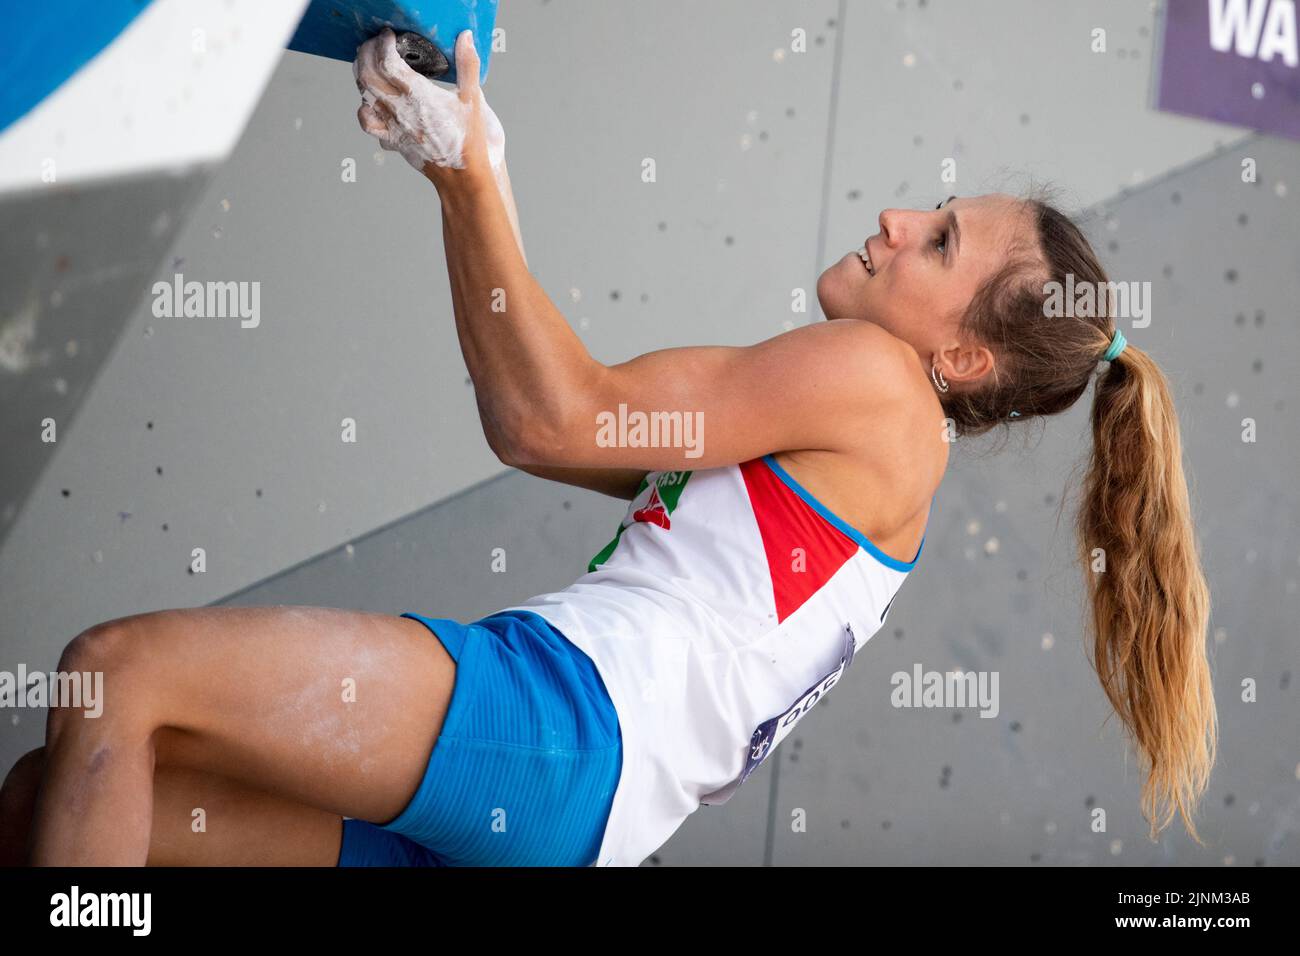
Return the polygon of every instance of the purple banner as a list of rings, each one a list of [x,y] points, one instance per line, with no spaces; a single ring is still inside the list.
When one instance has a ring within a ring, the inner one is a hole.
[[[1300,52],[1297,48],[1297,0],[1166,0],[1157,103],[1160,110],[1190,115],[1300,139]]]

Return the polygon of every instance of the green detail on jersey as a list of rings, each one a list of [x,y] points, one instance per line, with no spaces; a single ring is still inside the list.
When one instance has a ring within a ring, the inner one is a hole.
[[[610,558],[616,549],[625,529],[633,523],[631,516],[640,508],[644,507],[650,496],[645,494],[650,487],[649,477],[654,474],[656,489],[666,512],[670,515],[677,505],[687,481],[692,473],[691,471],[677,471],[675,472],[650,472],[643,478],[631,503],[613,538],[589,563],[587,570],[593,572]]]

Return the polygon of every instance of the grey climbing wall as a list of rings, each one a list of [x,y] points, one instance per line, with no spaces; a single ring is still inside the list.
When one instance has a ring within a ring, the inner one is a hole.
[[[663,864],[1300,862],[1293,640],[1300,558],[1294,489],[1297,326],[1299,148],[1146,107],[1157,10],[1122,0],[1063,6],[1029,2],[811,2],[759,9],[744,3],[585,4],[514,0],[501,13],[508,48],[495,56],[487,93],[504,124],[530,265],[599,359],[613,361],[665,345],[754,342],[817,316],[790,313],[791,289],[811,289],[818,270],[875,231],[879,209],[1024,184],[1024,174],[1063,185],[1067,206],[1090,211],[1089,228],[1114,277],[1153,282],[1154,321],[1129,336],[1167,367],[1179,403],[1215,610],[1212,624],[1224,750],[1204,813],[1204,850],[1176,832],[1150,845],[1137,812],[1138,781],[1083,656],[1068,507],[1057,524],[1066,480],[1087,449],[1084,404],[993,456],[981,444],[959,448],[936,503],[924,557],[889,619],[834,694],[728,806],[699,810],[654,859]],[[208,603],[310,603],[468,617],[569,582],[604,542],[623,509],[617,501],[503,470],[483,445],[451,324],[434,194],[393,155],[380,153],[354,126],[355,92],[347,68],[287,53],[239,148],[208,189],[166,258],[192,278],[262,281],[262,325],[155,319],[142,303],[0,551],[1,666],[51,667],[70,636],[97,620],[161,606]],[[914,666],[1000,672],[1000,714],[891,708],[890,675]],[[0,766],[41,741],[40,714],[21,714],[0,733]],[[208,573],[185,573],[192,546],[208,548]],[[339,442],[341,418],[358,420],[359,444]],[[1109,53],[1088,51],[1093,28],[1108,29]],[[1257,160],[1259,183],[1241,183],[1240,160]],[[1091,808],[1107,810],[1107,833],[1089,831]],[[1259,703],[1239,702],[1244,679],[1258,681]],[[489,553],[506,547],[508,571],[492,574]],[[1242,418],[1258,421],[1258,442],[1240,441]],[[946,159],[956,160],[955,189],[938,179]],[[344,160],[357,160],[357,183],[341,182]],[[656,160],[657,182],[641,181],[643,159]],[[807,52],[790,49],[794,30],[806,32]]]
[[[211,167],[197,166],[168,175],[117,178],[32,191],[13,191],[0,196],[0,259],[5,273],[0,288],[0,444],[5,461],[0,469],[0,539],[2,543],[21,506],[70,425],[168,247],[210,180]]]

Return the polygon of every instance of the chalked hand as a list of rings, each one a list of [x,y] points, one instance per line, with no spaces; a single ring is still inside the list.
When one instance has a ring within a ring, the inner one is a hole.
[[[353,70],[363,101],[357,118],[365,131],[375,136],[384,149],[399,152],[413,167],[438,182],[438,170],[462,170],[474,177],[485,173],[493,182],[504,161],[504,128],[488,104],[479,85],[479,60],[470,30],[459,35],[455,48],[458,82],[455,90],[442,86],[412,69],[399,52],[394,32],[387,28],[360,46]]]

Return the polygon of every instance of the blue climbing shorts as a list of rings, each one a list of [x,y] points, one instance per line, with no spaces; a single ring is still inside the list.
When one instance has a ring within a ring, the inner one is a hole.
[[[345,819],[339,866],[585,866],[596,860],[622,765],[622,741],[616,712],[593,662],[544,619],[531,611],[502,611],[469,624],[411,614],[401,615],[425,624],[457,663],[454,689],[441,732],[434,745],[421,784],[407,807],[392,821],[382,824]]]

